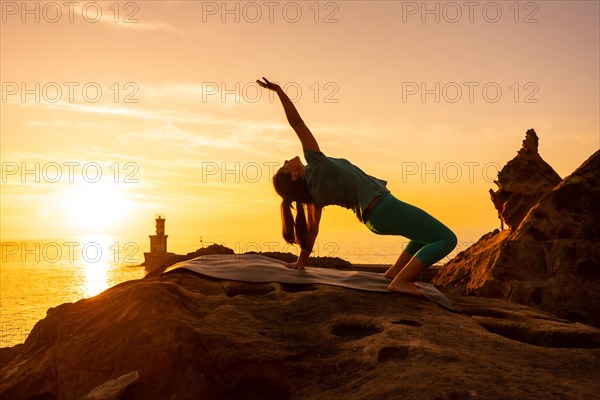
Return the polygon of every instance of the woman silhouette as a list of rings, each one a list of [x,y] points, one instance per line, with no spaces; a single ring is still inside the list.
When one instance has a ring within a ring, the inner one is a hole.
[[[286,161],[273,177],[275,191],[282,197],[281,209],[283,238],[290,244],[299,244],[301,252],[296,262],[287,264],[287,268],[304,269],[317,237],[322,208],[328,205],[338,205],[353,210],[360,221],[376,234],[387,235],[400,235],[410,240],[396,262],[384,273],[391,280],[388,290],[419,296],[425,296],[414,284],[415,278],[427,268],[443,258],[453,250],[457,242],[455,234],[443,224],[423,210],[396,199],[386,187],[387,182],[368,175],[347,160],[328,157],[322,153],[315,138],[303,121],[295,107],[279,85],[272,83],[263,77],[264,81],[256,80],[260,86],[277,93],[289,122],[300,140],[307,165],[303,165],[298,156]],[[292,205],[295,201],[296,219],[292,215]]]

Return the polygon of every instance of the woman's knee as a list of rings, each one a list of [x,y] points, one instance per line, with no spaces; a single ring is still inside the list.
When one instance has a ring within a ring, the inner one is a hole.
[[[458,242],[457,237],[453,231],[444,224],[438,221],[437,228],[436,226],[435,241],[437,242],[445,248],[448,249],[448,253],[453,250],[456,246]]]
[[[448,253],[450,253],[456,246],[458,242],[457,237],[454,233],[453,231],[448,228],[445,237],[444,241],[447,243]]]

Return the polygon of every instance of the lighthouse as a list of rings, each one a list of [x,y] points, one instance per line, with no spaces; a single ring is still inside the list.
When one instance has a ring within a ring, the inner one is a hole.
[[[149,235],[150,241],[150,252],[144,252],[144,261],[143,265],[150,270],[159,268],[170,264],[176,259],[177,255],[167,252],[167,239],[168,235],[165,235],[165,222],[166,220],[164,214],[155,214],[156,230],[156,235]]]
[[[167,255],[167,239],[168,235],[165,235],[165,219],[164,215],[158,214],[155,215],[156,227],[156,235],[149,235],[150,241],[150,253],[157,255]]]

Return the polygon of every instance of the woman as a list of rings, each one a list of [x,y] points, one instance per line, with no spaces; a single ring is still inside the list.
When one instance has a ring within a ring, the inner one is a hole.
[[[353,210],[360,221],[376,234],[405,236],[410,241],[395,263],[384,274],[391,280],[388,290],[425,297],[414,283],[415,278],[425,269],[449,254],[456,247],[457,239],[453,232],[440,222],[422,210],[397,199],[386,188],[387,182],[368,175],[345,159],[338,159],[325,156],[320,150],[318,143],[281,87],[263,78],[264,82],[256,80],[261,87],[275,91],[279,96],[288,120],[301,142],[307,164],[303,165],[298,156],[286,161],[273,178],[275,190],[282,198],[281,208],[283,237],[290,244],[298,243],[302,249],[297,261],[285,266],[294,269],[304,269],[317,237],[322,208],[328,205],[339,205]],[[296,217],[294,221],[291,209],[295,201]]]

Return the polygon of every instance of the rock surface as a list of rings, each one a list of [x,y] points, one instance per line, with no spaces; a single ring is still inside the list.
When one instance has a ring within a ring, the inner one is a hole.
[[[499,173],[498,178],[495,182],[498,187],[497,191],[490,190],[492,201],[499,215],[500,219],[508,225],[509,229],[513,230],[517,228],[525,216],[541,197],[552,190],[561,180],[560,176],[555,172],[553,168],[542,159],[538,152],[538,138],[534,130],[530,129],[526,133],[526,137],[516,157],[507,163]]]
[[[522,221],[513,223],[514,230],[493,231],[484,236],[471,247],[460,253],[440,270],[432,283],[460,293],[499,298],[542,309],[567,319],[600,327],[600,210],[600,151],[598,151],[568,177],[563,180],[550,191],[542,195],[526,213]],[[519,165],[522,158],[529,160],[532,155],[522,149],[517,158],[508,164]],[[532,172],[532,176],[538,176],[538,172]],[[512,178],[518,179],[519,173]]]
[[[376,399],[391,398],[414,399],[594,399],[600,391],[600,330],[578,323],[572,323],[524,306],[496,299],[485,299],[449,294],[459,312],[455,314],[424,300],[398,294],[365,292],[324,285],[255,284],[215,280],[177,269],[160,276],[122,283],[95,297],[54,307],[34,328],[19,354],[0,370],[0,398],[5,399],[307,399]]]

